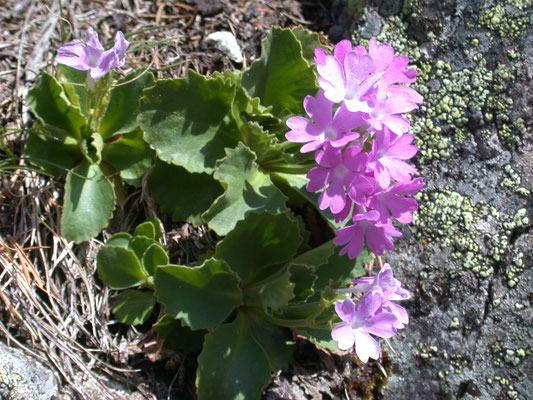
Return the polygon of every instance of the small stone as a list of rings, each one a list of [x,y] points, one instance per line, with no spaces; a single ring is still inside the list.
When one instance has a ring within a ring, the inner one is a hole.
[[[237,63],[243,63],[243,58],[242,51],[235,37],[231,32],[223,31],[220,31],[211,33],[207,36],[206,41],[209,44],[213,44],[216,48],[225,53],[226,53],[231,60]]]
[[[0,398],[5,399],[21,400],[23,399],[46,400],[54,398],[58,395],[58,383],[52,371],[47,368],[32,358],[26,356],[15,349],[12,349],[0,343]]]

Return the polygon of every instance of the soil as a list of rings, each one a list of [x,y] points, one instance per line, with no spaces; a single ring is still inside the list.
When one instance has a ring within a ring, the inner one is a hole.
[[[203,74],[248,66],[260,53],[261,41],[272,26],[291,27],[300,25],[319,33],[324,44],[330,45],[349,36],[349,22],[342,1],[252,0],[190,0],[160,2],[137,0],[60,1],[9,0],[0,4],[0,123],[4,132],[0,154],[2,166],[12,161],[13,169],[2,175],[0,198],[0,248],[2,256],[0,283],[4,294],[0,306],[0,326],[4,340],[39,356],[61,379],[63,398],[93,398],[78,378],[80,370],[97,383],[109,378],[121,382],[149,399],[194,399],[195,356],[182,354],[166,349],[147,326],[136,329],[113,322],[109,308],[115,293],[104,287],[94,275],[94,256],[98,240],[75,248],[58,237],[58,206],[63,184],[35,174],[21,157],[27,131],[33,122],[22,99],[40,70],[53,71],[54,50],[66,41],[82,37],[89,25],[99,32],[102,41],[111,41],[117,29],[132,35],[129,59],[123,70],[149,66],[158,77],[181,77],[188,68]],[[332,354],[298,338],[294,362],[288,371],[276,375],[263,394],[263,399],[379,399],[389,365],[386,355],[381,362],[362,365],[345,354]],[[195,260],[200,253],[213,246],[217,238],[203,228],[195,229],[187,224],[177,224],[162,216],[166,229],[165,242],[174,263]],[[136,223],[157,210],[140,192],[134,192],[103,235],[103,240],[116,231],[129,231]],[[242,50],[244,58],[242,65],[234,63],[223,53],[205,42],[207,34],[220,30],[233,32]],[[21,272],[12,266],[22,264],[29,284],[24,287]]]

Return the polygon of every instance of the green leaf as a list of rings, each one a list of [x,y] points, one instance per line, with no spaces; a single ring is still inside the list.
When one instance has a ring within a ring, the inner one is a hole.
[[[86,120],[81,114],[78,108],[71,104],[68,100],[60,84],[49,74],[45,72],[39,76],[34,87],[29,90],[25,100],[28,105],[37,118],[42,124],[45,130],[61,141],[69,144],[78,142],[85,136],[86,128]]]
[[[151,196],[156,203],[160,205],[162,211],[171,214],[173,221],[187,221],[196,226],[198,226],[205,222],[201,216],[211,205],[223,192],[222,186],[210,175],[203,173],[190,173],[185,168],[165,163],[156,159],[155,165],[148,177],[148,188]]]
[[[273,114],[278,114],[286,109],[295,114],[304,114],[302,103],[305,96],[316,93],[317,88],[314,73],[302,55],[302,46],[290,30],[278,28],[272,28],[267,38],[262,41],[262,57],[256,61],[242,74],[242,85],[252,97],[260,97],[262,105],[273,106]]]
[[[63,176],[81,160],[82,156],[79,147],[77,143],[72,143],[67,144],[52,136],[30,132],[25,144],[24,156],[33,164],[38,166],[48,173],[55,177],[59,177]]]
[[[188,353],[192,353],[201,352],[203,345],[204,337],[207,332],[206,330],[197,330],[193,331],[188,327],[183,325],[179,319],[176,319],[166,313],[153,327],[155,330],[159,338],[163,340],[172,348],[178,349]]]
[[[337,248],[334,253],[329,258],[327,263],[320,266],[316,271],[318,278],[315,284],[315,290],[322,291],[330,287],[343,287],[354,279],[364,275],[364,264],[371,260],[371,256],[368,250],[364,249],[355,260],[349,259],[347,255],[339,256],[338,254],[339,248]]]
[[[297,223],[285,214],[274,215],[268,212],[253,213],[247,215],[245,219],[237,223],[234,229],[230,231],[224,239],[217,244],[215,257],[225,261],[233,271],[237,273],[244,285],[253,282],[253,278],[266,266],[285,263],[293,257],[302,239],[299,234]]]
[[[144,222],[138,225],[135,230],[134,235],[137,236],[143,236],[156,241],[161,237],[162,231],[161,226],[161,222],[158,218],[154,217],[150,217]]]
[[[331,330],[326,330],[307,328],[302,327],[300,328],[296,328],[295,331],[308,339],[315,344],[330,350],[338,350],[338,346],[336,342],[331,338]]]
[[[103,173],[98,165],[91,164],[86,160],[70,171],[67,175],[61,220],[61,233],[67,240],[79,243],[87,240],[97,235],[106,226],[113,213],[115,205],[115,197],[112,185]]]
[[[58,63],[57,70],[57,74],[59,81],[62,85],[71,103],[79,108],[83,115],[88,116],[87,99],[86,85],[87,83],[87,71],[81,71]]]
[[[147,248],[142,257],[142,265],[149,275],[153,276],[155,273],[158,266],[167,265],[169,261],[168,255],[159,243],[154,243]]]
[[[270,382],[271,370],[269,362],[263,350],[253,337],[247,320],[240,312],[233,323],[219,326],[206,335],[203,349],[198,358],[198,367],[196,383],[198,390],[198,400],[249,400],[260,399],[262,389]]]
[[[210,329],[223,322],[234,309],[242,304],[242,295],[239,286],[239,280],[224,262],[213,259],[208,259],[199,267],[192,268],[179,265],[169,265],[158,268],[155,275],[155,293],[158,299],[165,307],[165,312],[176,318],[180,319],[193,330],[200,329]]]
[[[243,291],[244,303],[247,306],[261,306],[268,312],[272,311],[276,312],[280,311],[282,307],[286,306],[294,296],[293,290],[295,285],[290,279],[291,275],[287,268],[283,268],[278,271],[267,278],[251,285],[246,286]]]
[[[293,263],[289,264],[289,269],[291,276],[291,282],[294,282],[294,290],[293,288],[294,297],[291,301],[294,303],[298,302],[302,302],[306,300],[314,294],[313,286],[315,281],[316,281],[317,277],[314,273],[314,269],[308,265],[304,265]]]
[[[310,67],[314,65],[314,49],[319,48],[326,49],[326,47],[321,44],[317,33],[313,33],[309,31],[301,26],[296,27],[291,30],[294,35],[299,42],[302,48],[302,53],[303,57],[306,61]]]
[[[280,145],[274,134],[271,134],[266,131],[256,122],[249,122],[241,128],[247,138],[247,144],[252,151],[257,155],[258,161],[261,164],[280,157],[282,153]]]
[[[227,156],[217,164],[214,176],[226,189],[225,193],[215,200],[214,204],[201,216],[208,222],[209,227],[221,235],[227,234],[235,225],[238,221],[244,219],[246,212],[267,210],[273,213],[279,213],[286,209],[285,204],[286,197],[273,185],[269,177],[258,169],[255,154],[240,142],[236,149],[226,149]]]
[[[270,174],[273,181],[280,189],[291,201],[312,204],[319,214],[327,223],[332,230],[338,229],[344,226],[345,222],[339,223],[335,222],[335,216],[328,210],[319,210],[317,205],[318,201],[319,193],[314,193],[307,191],[306,186],[308,180],[305,174],[293,174],[277,172],[274,172]],[[325,232],[323,236],[331,236],[331,232]]]
[[[143,140],[141,131],[138,130],[125,135],[110,143],[106,143],[103,149],[102,155],[102,159],[112,165],[119,172],[122,179],[127,183],[136,186],[140,186],[142,178],[146,171],[152,166],[154,153]]]
[[[150,239],[155,239],[155,234],[156,234],[154,225],[151,221],[147,221],[140,224],[135,228],[134,235],[137,236],[142,236],[146,237]]]
[[[155,235],[153,238],[153,239],[158,241],[162,234],[162,224],[160,220],[156,217],[149,217],[146,222],[150,222],[153,226],[154,227]]]
[[[146,90],[141,103],[141,114],[138,120],[144,132],[144,138],[156,151],[161,160],[184,167],[190,172],[203,173],[212,173],[217,160],[224,157],[224,148],[234,148],[241,138],[237,125],[232,116],[231,109],[236,89],[222,79],[207,78],[189,70],[188,74],[183,78],[168,80],[159,80],[153,88]]]
[[[129,249],[129,244],[132,237],[131,235],[125,232],[120,232],[113,235],[107,240],[106,245],[111,246],[122,247],[126,249]]]
[[[273,314],[273,316],[278,321],[287,321],[278,325],[283,326],[286,324],[294,324],[294,321],[315,319],[323,310],[322,302],[318,294],[314,294],[311,298],[302,303],[294,303],[292,302],[282,309],[281,313]]]
[[[142,70],[134,70],[118,81],[110,92],[109,100],[99,126],[99,132],[105,140],[112,135],[130,132],[137,128],[138,124],[136,119],[139,114],[139,102],[144,89],[154,85],[154,79],[153,74],[149,72],[142,74]]]
[[[94,164],[99,164],[102,158],[102,152],[104,144],[101,136],[96,132],[92,132],[88,137],[81,141],[80,145],[81,153],[85,156],[87,160]]]
[[[240,86],[241,82],[240,79],[241,81],[242,72],[238,70],[231,70],[227,69],[222,72],[222,73],[218,71],[213,72],[212,77],[215,78],[221,78],[227,81],[229,81],[233,84]]]
[[[112,311],[115,316],[121,323],[135,325],[142,324],[147,320],[151,313],[155,304],[155,299],[151,291],[129,290],[121,292],[115,301],[113,310]]]
[[[337,248],[332,241],[329,241],[304,253],[295,258],[293,262],[297,264],[303,264],[308,266],[317,267],[326,264],[331,256],[333,255]]]
[[[113,289],[123,289],[138,286],[142,284],[146,281],[147,275],[141,265],[139,260],[133,251],[120,247],[105,245],[99,251],[97,257],[97,269],[100,279]]]
[[[157,244],[157,242],[147,237],[140,236],[136,236],[130,241],[129,246],[128,248],[134,252],[140,261],[141,259],[142,261],[143,256],[148,248],[154,244]]]
[[[264,353],[267,357],[272,371],[287,370],[292,361],[294,349],[294,342],[293,337],[289,329],[274,325],[268,322],[252,313],[246,313],[252,334],[257,343],[262,347]]]

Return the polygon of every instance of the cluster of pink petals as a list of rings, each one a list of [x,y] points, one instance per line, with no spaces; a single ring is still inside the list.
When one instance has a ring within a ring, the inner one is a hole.
[[[112,69],[119,68],[124,64],[126,56],[126,51],[129,45],[122,32],[118,31],[115,37],[114,45],[110,50],[105,50],[99,40],[97,33],[90,27],[85,34],[85,44],[79,41],[73,41],[67,43],[58,49],[58,55],[56,59],[58,63],[66,65],[78,70],[87,71],[89,78],[94,80],[102,77]]]
[[[365,277],[354,280],[355,286],[349,290],[357,294],[363,294],[362,298],[356,304],[349,298],[335,304],[336,313],[343,322],[335,327],[331,333],[332,339],[336,341],[340,350],[348,350],[355,346],[355,351],[359,359],[366,363],[369,358],[379,359],[381,353],[379,344],[371,335],[383,338],[390,338],[395,335],[398,329],[403,329],[409,321],[408,315],[405,309],[394,302],[408,299],[410,296],[409,292],[401,287],[401,283],[393,277],[392,269],[386,263],[376,277]]]
[[[406,162],[418,152],[412,136],[407,133],[410,125],[404,114],[418,108],[423,99],[417,91],[405,85],[413,82],[416,77],[416,70],[407,68],[409,61],[407,57],[395,54],[393,49],[387,42],[380,45],[372,38],[367,49],[362,46],[353,47],[347,39],[337,44],[332,55],[319,48],[314,51],[320,89],[316,97],[307,96],[304,101],[304,108],[309,118],[297,116],[287,119],[287,126],[291,129],[286,135],[287,140],[303,144],[300,151],[304,153],[315,151],[315,159],[318,165],[309,171],[307,191],[320,193],[318,204],[321,210],[329,209],[339,223],[350,217],[350,224],[338,230],[334,243],[343,247],[339,253],[354,258],[367,246],[375,255],[382,255],[384,250],[392,250],[394,246],[391,238],[402,235],[392,224],[393,220],[402,223],[409,223],[412,219],[412,212],[418,208],[415,199],[404,197],[416,193],[423,185],[420,178],[412,178],[417,170]]]

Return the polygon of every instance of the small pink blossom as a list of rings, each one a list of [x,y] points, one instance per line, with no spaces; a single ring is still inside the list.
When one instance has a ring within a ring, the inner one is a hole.
[[[397,319],[394,324],[394,328],[403,329],[408,324],[409,320],[407,311],[401,306],[392,301],[400,301],[409,299],[411,296],[407,290],[401,287],[401,282],[394,278],[392,269],[388,263],[385,263],[376,277],[365,277],[353,280],[356,285],[352,290],[356,293],[371,293],[381,296],[383,300],[381,306],[384,311],[393,313]]]
[[[422,178],[417,178],[409,182],[400,183],[390,186],[386,189],[376,193],[370,197],[367,203],[368,208],[378,211],[380,215],[379,221],[386,224],[391,224],[391,217],[402,223],[408,223],[412,222],[413,217],[412,213],[418,209],[418,204],[416,200],[412,198],[402,196],[407,195],[411,195],[419,191],[425,184],[421,182]]]
[[[422,97],[413,89],[408,87],[396,85],[396,86],[381,87],[370,95],[368,103],[372,110],[363,115],[363,119],[371,125],[376,130],[382,130],[384,126],[388,127],[391,131],[398,135],[402,135],[408,131],[410,123],[407,119],[400,115],[418,108],[418,104],[422,102]]]
[[[112,69],[121,67],[124,64],[126,56],[126,51],[129,45],[122,32],[117,32],[113,48],[105,51],[99,40],[97,34],[91,27],[86,31],[85,44],[79,41],[68,42],[57,50],[59,55],[56,58],[57,62],[82,71],[88,71],[88,76],[94,80],[102,77]]]
[[[359,138],[359,133],[350,131],[365,123],[361,117],[360,113],[353,113],[347,110],[345,106],[341,105],[336,111],[332,118],[333,103],[324,96],[324,91],[320,90],[316,97],[306,96],[303,103],[305,111],[314,122],[299,116],[289,118],[286,123],[291,130],[284,135],[289,141],[299,143],[307,143],[301,147],[300,151],[304,153],[317,150],[325,144],[329,143],[334,147],[341,147],[353,140]]]
[[[323,90],[326,97],[333,102],[337,103],[342,101],[348,110],[354,112],[368,112],[372,110],[367,103],[367,99],[363,97],[370,91],[381,77],[382,73],[371,74],[373,65],[371,57],[367,55],[360,57],[354,52],[350,51],[344,55],[344,59],[342,63],[334,56],[328,55],[320,59],[322,62],[317,64],[317,70],[319,74],[318,83]]]
[[[359,172],[364,170],[366,163],[368,157],[366,153],[361,153],[359,147],[353,145],[348,147],[343,154],[342,150],[334,147],[330,145],[326,145],[324,149],[319,151],[315,155],[315,159],[319,167],[312,168],[307,175],[309,181],[306,187],[308,191],[315,192],[325,187],[326,189],[320,194],[318,202],[319,208],[323,210],[330,208],[332,214],[337,214],[341,212],[345,209],[347,202],[347,195],[354,201],[358,203],[362,203],[367,195],[371,193],[373,188],[369,180]]]
[[[395,247],[389,236],[396,237],[402,236],[401,232],[395,229],[392,225],[380,222],[380,213],[374,210],[370,210],[365,213],[354,214],[352,218],[353,224],[336,230],[337,235],[332,242],[337,245],[347,245],[339,251],[339,255],[348,254],[349,258],[353,259],[357,257],[363,249],[365,243],[371,251],[378,256],[383,254],[384,250],[391,250]]]
[[[354,51],[361,56],[368,54],[373,60],[374,67],[373,72],[383,72],[383,76],[379,83],[380,86],[384,86],[386,87],[396,83],[413,83],[417,75],[417,71],[414,69],[408,69],[406,68],[409,62],[408,57],[394,54],[394,49],[387,43],[383,43],[379,46],[374,38],[369,40],[369,41],[367,54],[365,47],[360,45],[355,47]]]
[[[382,306],[383,299],[380,295],[368,294],[361,299],[356,305],[350,298],[335,304],[335,311],[343,322],[334,328],[331,333],[332,339],[338,342],[339,349],[343,350],[347,350],[351,348],[355,345],[355,350],[357,355],[362,362],[367,363],[369,358],[375,359],[379,359],[380,355],[380,348],[379,343],[370,335],[386,338],[392,337],[396,332],[394,325],[397,318],[392,312],[388,312],[384,310],[379,311]]]
[[[368,167],[382,188],[387,188],[391,183],[392,178],[398,182],[406,182],[411,180],[411,174],[416,173],[416,168],[405,162],[416,154],[418,150],[416,146],[411,144],[414,138],[410,135],[403,135],[399,137],[393,134],[386,128],[382,131],[376,132],[374,140],[372,142],[372,148],[369,154],[368,163]]]

